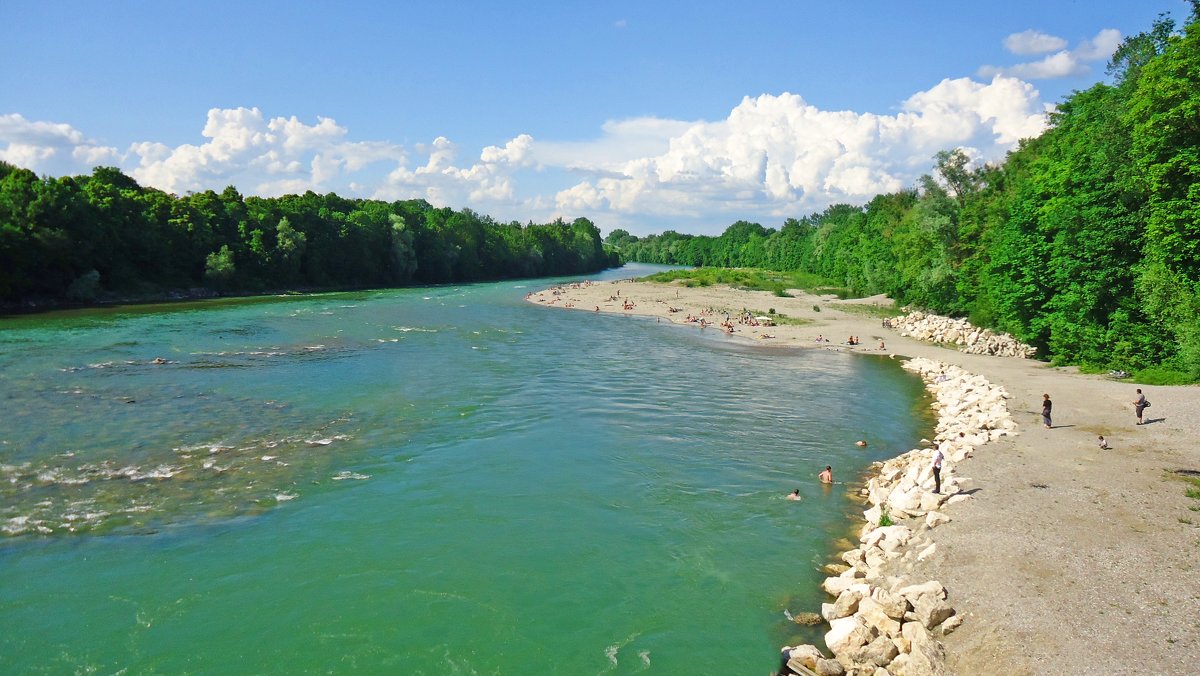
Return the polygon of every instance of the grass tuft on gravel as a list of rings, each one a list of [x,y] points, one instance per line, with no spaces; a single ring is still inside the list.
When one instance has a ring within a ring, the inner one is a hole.
[[[780,297],[791,297],[788,289],[798,289],[810,292],[828,285],[828,281],[815,275],[798,272],[780,272],[748,268],[729,269],[725,268],[702,267],[697,268],[666,271],[647,276],[640,280],[663,283],[679,282],[688,287],[707,287],[715,285],[726,285],[736,289],[768,291]]]

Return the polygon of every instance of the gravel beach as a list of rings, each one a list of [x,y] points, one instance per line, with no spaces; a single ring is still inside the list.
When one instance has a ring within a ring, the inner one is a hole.
[[[792,297],[722,287],[697,287],[627,280],[569,285],[529,294],[529,302],[583,312],[622,313],[717,332],[727,313],[734,322],[733,336],[779,347],[854,351],[879,358],[924,357],[959,366],[1006,388],[1018,434],[981,446],[960,472],[976,481],[972,499],[952,506],[952,521],[928,533],[938,552],[918,565],[913,577],[939,580],[949,591],[953,605],[966,622],[945,640],[948,670],[961,674],[1193,673],[1200,662],[1200,515],[1200,500],[1188,498],[1179,472],[1200,471],[1200,386],[1156,387],[1053,367],[1035,360],[970,354],[901,336],[896,330],[885,328],[872,305],[890,305],[882,296],[845,301],[791,290]],[[1138,386],[1152,403],[1139,427],[1131,404]],[[773,316],[785,316],[774,327],[737,324],[738,315]],[[1041,426],[1042,394],[1049,393],[1054,401],[1053,429]],[[685,319],[690,316],[706,319],[707,329]],[[1108,438],[1109,450],[1098,448],[1097,436]],[[860,338],[857,347],[844,344],[850,335]]]

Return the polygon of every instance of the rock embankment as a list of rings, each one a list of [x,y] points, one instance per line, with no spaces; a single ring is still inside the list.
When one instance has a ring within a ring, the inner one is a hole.
[[[1036,353],[1036,348],[1020,342],[1007,333],[998,334],[988,329],[976,327],[964,319],[956,319],[918,311],[914,311],[900,317],[889,319],[886,323],[887,327],[898,330],[901,335],[924,341],[958,345],[964,353],[1026,358],[1032,358]]]
[[[787,647],[790,668],[800,673],[890,676],[943,674],[946,654],[939,639],[957,629],[963,622],[949,602],[949,591],[936,579],[915,584],[910,578],[915,564],[935,554],[937,545],[926,536],[928,531],[952,520],[942,509],[972,497],[972,480],[958,473],[959,466],[981,444],[1017,432],[1006,405],[1007,393],[983,378],[950,365],[926,359],[912,359],[904,367],[920,374],[935,397],[938,420],[934,441],[923,440],[924,446],[874,466],[875,473],[861,492],[869,504],[858,547],[842,554],[843,564],[830,565],[830,571],[838,573],[821,583],[834,602],[822,604],[821,616],[830,625],[824,641],[833,658],[828,658],[814,645]],[[937,450],[942,451],[942,491],[935,494],[932,461]]]

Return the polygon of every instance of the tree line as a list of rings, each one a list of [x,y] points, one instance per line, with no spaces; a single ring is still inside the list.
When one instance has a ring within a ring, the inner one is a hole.
[[[172,291],[249,292],[295,288],[365,288],[573,274],[592,272],[620,264],[619,256],[604,247],[598,227],[585,218],[541,224],[501,223],[467,209],[435,208],[424,200],[378,201],[309,193],[272,198],[244,197],[233,187],[178,196],[142,186],[116,168],[102,167],[85,176],[39,177],[32,172],[0,161],[0,306],[14,308],[44,303],[89,302],[108,297],[151,297]]]
[[[1200,0],[1192,0],[1193,12],[1182,30],[1162,14],[1150,30],[1125,39],[1108,65],[1112,81],[1068,96],[1052,114],[1049,128],[1041,136],[1024,141],[999,164],[974,168],[961,150],[937,154],[935,176],[924,176],[917,187],[876,197],[864,206],[837,205],[807,217],[787,219],[778,230],[739,220],[715,238],[669,232],[640,238],[618,229],[606,239],[628,260],[681,265],[751,267],[814,273],[862,294],[885,293],[898,300],[1014,334],[1057,362],[1120,369],[1166,369],[1200,380]]]

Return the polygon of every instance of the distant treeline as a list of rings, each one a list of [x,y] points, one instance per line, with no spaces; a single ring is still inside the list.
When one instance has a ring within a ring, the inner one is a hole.
[[[618,256],[604,247],[598,228],[586,219],[540,225],[498,222],[469,210],[436,209],[423,200],[387,202],[308,193],[274,198],[244,197],[233,188],[176,196],[142,186],[115,168],[97,168],[88,176],[40,178],[32,172],[0,161],[0,306],[15,308],[43,302],[88,302],[107,297],[153,297],[170,291],[205,289],[230,293],[297,288],[363,288],[586,273],[621,264]]]
[[[746,222],[736,222],[717,238],[669,232],[640,239],[618,230],[606,238],[628,260],[668,264],[759,267],[813,273],[865,294],[884,292],[901,301],[1012,333],[1060,363],[1084,364],[1095,368],[1166,369],[1200,380],[1200,0],[1193,0],[1193,14],[1181,32],[1163,15],[1148,32],[1126,38],[1109,65],[1114,85],[1101,84],[1069,96],[1051,117],[1051,127],[1038,138],[1025,141],[999,165],[971,169],[963,152],[942,152],[937,155],[937,179],[925,176],[917,189],[878,196],[863,207],[837,205],[810,217],[788,220],[777,230]]]

